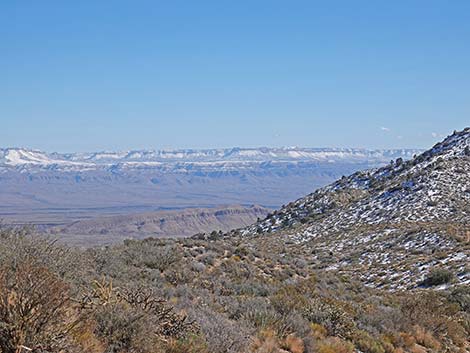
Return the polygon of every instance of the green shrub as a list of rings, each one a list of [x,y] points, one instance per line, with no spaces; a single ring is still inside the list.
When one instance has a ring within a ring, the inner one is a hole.
[[[424,287],[425,286],[435,286],[448,283],[451,282],[454,277],[453,273],[446,269],[438,268],[431,270],[423,282]]]

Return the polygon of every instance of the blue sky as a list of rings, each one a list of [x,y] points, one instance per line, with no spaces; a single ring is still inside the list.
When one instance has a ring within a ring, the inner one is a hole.
[[[0,145],[30,147],[53,151],[121,150],[139,148],[195,148],[245,146],[302,146],[311,147],[334,146],[379,148],[398,147],[429,147],[443,135],[470,125],[470,0],[344,1],[243,1],[129,1],[41,1],[5,1],[0,4]]]

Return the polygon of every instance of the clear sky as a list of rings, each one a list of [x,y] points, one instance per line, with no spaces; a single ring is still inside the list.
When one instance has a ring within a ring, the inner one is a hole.
[[[250,146],[361,147],[428,147],[447,133],[470,125],[470,0],[323,1],[269,0],[105,1],[91,0],[69,1],[26,1],[0,2],[0,145],[29,147],[62,152],[73,151]]]

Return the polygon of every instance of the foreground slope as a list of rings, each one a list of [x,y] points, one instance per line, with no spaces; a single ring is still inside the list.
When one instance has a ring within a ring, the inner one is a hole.
[[[456,132],[429,150],[408,161],[398,159],[386,167],[356,173],[340,180],[286,206],[270,215],[263,221],[243,230],[243,234],[278,233],[296,242],[298,246],[315,253],[313,260],[316,267],[355,273],[369,285],[393,288],[412,288],[420,284],[428,272],[440,268],[445,269],[453,274],[455,283],[470,283],[469,261],[470,253],[470,127],[460,132]]]
[[[311,253],[280,236],[231,237],[211,236],[207,239],[194,238],[129,240],[119,245],[84,250],[61,247],[33,235],[0,229],[0,288],[5,300],[0,300],[0,352],[16,352],[21,345],[35,352],[63,353],[99,353],[122,352],[161,353],[430,353],[446,352],[465,353],[470,350],[470,286],[461,286],[438,291],[428,290],[390,291],[367,287],[351,275],[318,269],[311,265]]]

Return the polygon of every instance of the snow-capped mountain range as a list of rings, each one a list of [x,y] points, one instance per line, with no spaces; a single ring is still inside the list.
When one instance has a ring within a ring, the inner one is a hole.
[[[125,214],[131,212],[144,212],[170,208],[205,207],[217,207],[227,205],[246,205],[259,204],[266,207],[278,207],[284,203],[308,193],[354,171],[382,166],[397,158],[408,159],[421,151],[417,150],[376,150],[329,148],[242,148],[194,150],[106,152],[80,153],[52,153],[22,148],[0,148],[0,220],[53,224],[108,214]]]
[[[238,148],[197,150],[193,149],[179,150],[140,150],[121,152],[64,153],[48,153],[37,150],[22,148],[6,148],[0,149],[0,168],[4,170],[8,168],[13,168],[30,170],[51,169],[71,171],[106,169],[111,167],[128,168],[153,167],[160,168],[171,165],[183,166],[185,164],[228,169],[235,169],[246,163],[275,162],[304,162],[335,163],[339,162],[356,163],[360,162],[374,164],[386,163],[392,159],[401,158],[408,159],[422,151],[415,149],[399,149],[377,150],[339,148],[301,148],[297,147],[267,148]]]

